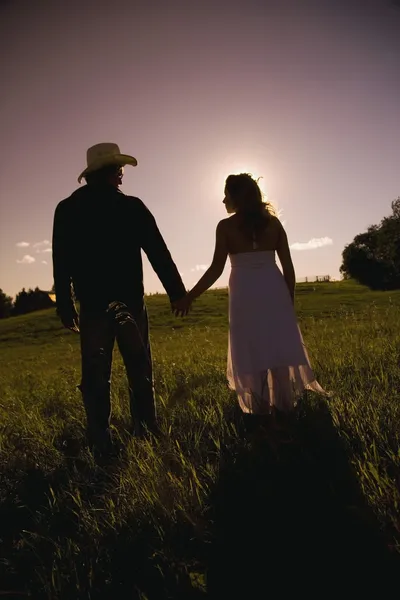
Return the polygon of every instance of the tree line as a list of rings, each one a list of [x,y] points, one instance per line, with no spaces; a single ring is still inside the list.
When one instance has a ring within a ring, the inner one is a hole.
[[[0,289],[0,319],[23,314],[52,307],[54,304],[46,291],[42,291],[37,287],[34,289],[28,289],[28,291],[24,288],[19,292],[14,300]]]
[[[369,226],[366,231],[355,236],[354,240],[344,248],[342,255],[342,264],[339,270],[345,279],[351,278],[374,290],[391,290],[400,289],[400,196],[391,203],[392,214],[383,218],[379,224]]]

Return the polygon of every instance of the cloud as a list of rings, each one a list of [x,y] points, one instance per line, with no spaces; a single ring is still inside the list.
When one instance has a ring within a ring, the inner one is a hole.
[[[51,251],[51,242],[48,240],[42,240],[44,241],[40,241],[33,244],[33,248],[35,248],[37,253]]]
[[[206,271],[208,269],[209,265],[205,264],[198,264],[193,268],[192,267],[191,272]]]
[[[25,255],[22,259],[23,260],[17,260],[16,262],[20,264],[33,264],[31,263],[35,262],[35,258],[29,255]]]
[[[48,264],[47,261],[43,260],[42,259],[41,263],[47,265]]]
[[[28,242],[22,241],[17,243],[16,242],[16,246],[22,248],[28,247],[30,244]]]
[[[323,237],[321,238],[313,238],[307,242],[297,242],[290,245],[290,250],[311,250],[334,244],[333,241],[330,237]]]

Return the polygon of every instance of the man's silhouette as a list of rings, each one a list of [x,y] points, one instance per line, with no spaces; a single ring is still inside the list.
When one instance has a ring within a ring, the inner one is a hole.
[[[157,429],[147,317],[144,296],[141,248],[145,251],[153,268],[160,279],[170,299],[173,308],[180,308],[175,303],[184,297],[186,293],[182,280],[152,214],[139,198],[125,195],[119,190],[122,180],[124,164],[137,165],[136,158],[121,154],[117,144],[105,143],[91,147],[87,153],[87,166],[77,181],[85,178],[87,185],[74,191],[71,196],[59,203],[55,210],[53,232],[53,265],[57,310],[64,326],[74,331],[80,331],[82,367],[81,391],[86,412],[88,440],[90,445],[97,454],[106,455],[111,451],[110,418],[110,386],[113,345],[116,339],[125,364],[129,386],[131,415],[135,434],[139,435]],[[79,318],[75,305],[75,298],[80,304]]]

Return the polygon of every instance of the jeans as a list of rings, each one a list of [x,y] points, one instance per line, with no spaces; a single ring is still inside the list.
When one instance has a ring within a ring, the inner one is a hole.
[[[80,330],[82,369],[81,390],[87,418],[87,430],[89,445],[105,452],[111,449],[110,421],[111,413],[110,391],[113,347],[116,340],[124,362],[129,386],[130,410],[135,433],[140,435],[147,428],[151,430],[156,427],[156,414],[153,383],[151,353],[149,340],[147,311],[145,307],[138,313],[132,313],[125,304],[114,302],[105,311],[90,311],[81,307],[80,316]]]

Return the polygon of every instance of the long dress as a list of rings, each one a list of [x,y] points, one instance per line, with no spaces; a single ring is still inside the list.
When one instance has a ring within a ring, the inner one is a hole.
[[[230,254],[231,268],[229,283],[229,332],[227,377],[230,388],[236,391],[240,407],[244,413],[269,414],[273,408],[286,412],[293,408],[304,390],[311,390],[325,395],[326,393],[316,380],[308,356],[297,321],[295,312],[285,280],[275,261],[275,251],[257,251],[234,254]]]

